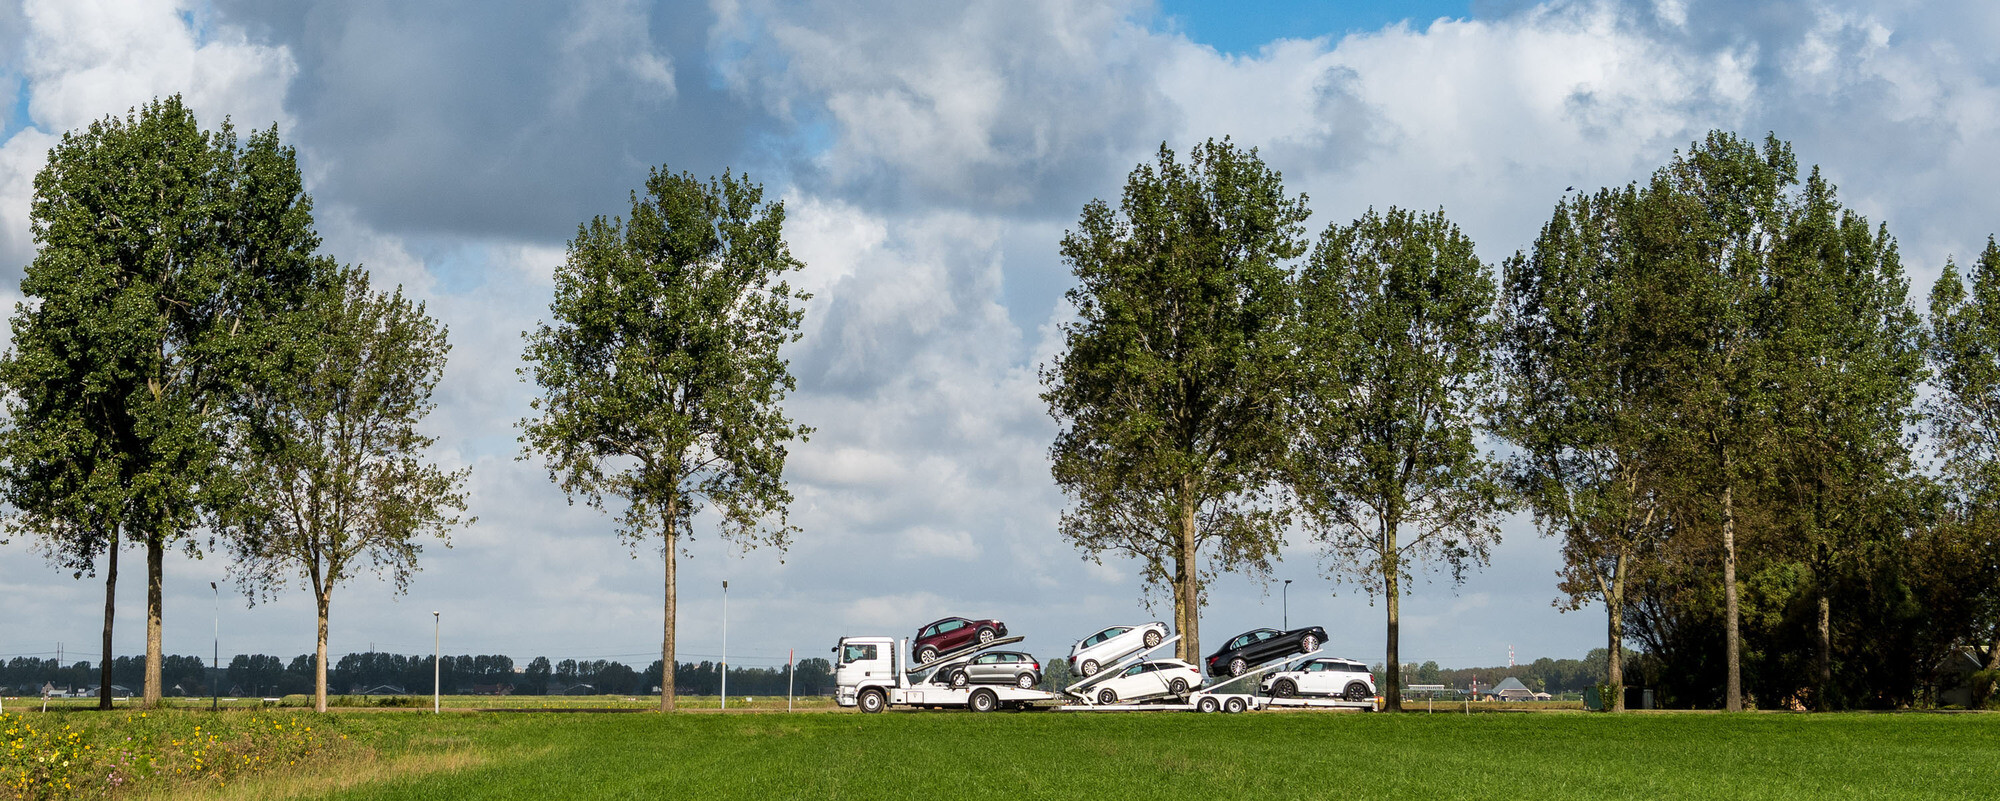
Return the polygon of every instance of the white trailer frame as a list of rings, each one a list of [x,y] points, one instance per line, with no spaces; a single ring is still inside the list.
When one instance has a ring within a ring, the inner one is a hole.
[[[1021,689],[1010,685],[971,685],[955,688],[933,681],[946,675],[945,669],[968,663],[982,652],[1022,641],[1024,635],[1000,638],[947,653],[912,670],[907,638],[871,637],[843,637],[840,642],[843,646],[850,640],[864,640],[874,644],[889,644],[892,675],[865,679],[851,686],[839,686],[836,691],[836,703],[841,706],[855,706],[865,713],[879,713],[891,707],[961,707],[976,712],[988,712],[1007,706],[1023,708],[1035,702],[1054,700],[1055,694],[1046,691]],[[912,673],[925,674],[925,681],[914,682],[909,678]]]

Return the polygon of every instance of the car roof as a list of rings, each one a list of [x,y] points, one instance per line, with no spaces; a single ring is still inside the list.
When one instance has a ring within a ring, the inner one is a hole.
[[[955,620],[967,620],[969,619],[959,616],[950,616],[935,620],[929,623],[924,624],[919,628],[927,628],[938,623],[947,622]]]

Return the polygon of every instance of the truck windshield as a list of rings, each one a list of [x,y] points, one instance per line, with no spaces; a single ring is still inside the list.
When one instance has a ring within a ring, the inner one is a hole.
[[[847,664],[859,661],[870,661],[876,658],[877,646],[873,644],[851,644],[844,646],[841,657],[841,664]]]

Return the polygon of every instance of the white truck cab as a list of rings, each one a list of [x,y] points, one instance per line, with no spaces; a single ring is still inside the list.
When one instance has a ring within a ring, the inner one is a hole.
[[[963,707],[980,713],[1006,706],[1023,709],[1033,702],[1054,700],[1054,693],[1007,686],[971,686],[956,688],[929,679],[949,674],[947,669],[967,663],[982,652],[1023,640],[1021,636],[999,638],[942,655],[915,671],[918,678],[913,681],[906,641],[876,636],[843,637],[835,648],[836,701],[842,707],[857,707],[864,713],[878,713],[891,706],[934,707]]]

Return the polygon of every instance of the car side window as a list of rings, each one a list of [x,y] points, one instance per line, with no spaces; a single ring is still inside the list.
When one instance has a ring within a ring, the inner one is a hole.
[[[1106,639],[1114,638],[1130,631],[1130,629],[1121,627],[1111,629],[1106,632]]]
[[[1260,641],[1269,640],[1279,635],[1277,631],[1259,631],[1256,635],[1257,640]]]
[[[1232,649],[1244,647],[1250,643],[1251,639],[1249,635],[1243,635],[1232,641],[1230,645]]]

